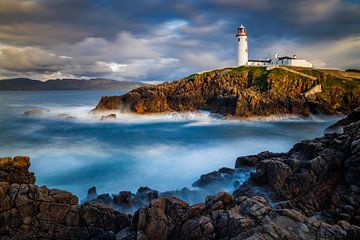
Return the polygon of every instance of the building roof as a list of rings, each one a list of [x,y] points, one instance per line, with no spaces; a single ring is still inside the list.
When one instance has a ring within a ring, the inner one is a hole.
[[[289,59],[295,59],[297,58],[286,56],[282,57],[279,57],[278,60]]]

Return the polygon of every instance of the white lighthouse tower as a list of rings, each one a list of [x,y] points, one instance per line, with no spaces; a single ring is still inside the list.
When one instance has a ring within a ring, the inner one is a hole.
[[[238,66],[243,66],[248,64],[248,34],[246,31],[245,27],[241,24],[241,25],[238,29],[237,34],[236,32],[236,37],[238,45]]]

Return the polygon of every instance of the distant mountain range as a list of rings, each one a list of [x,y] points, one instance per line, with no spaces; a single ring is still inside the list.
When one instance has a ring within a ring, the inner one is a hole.
[[[44,82],[42,81],[25,78],[16,78],[12,79],[8,79],[0,80],[0,91],[33,91],[56,90],[112,90],[123,89],[128,90],[147,85],[141,82],[121,81],[107,79],[99,79],[101,78],[85,80],[79,79],[62,79],[48,80]]]

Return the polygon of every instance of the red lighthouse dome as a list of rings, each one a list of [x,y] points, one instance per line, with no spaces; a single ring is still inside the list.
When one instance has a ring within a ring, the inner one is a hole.
[[[241,24],[239,28],[238,29],[237,34],[236,32],[236,37],[243,36],[248,36],[248,33],[246,32],[246,28]]]

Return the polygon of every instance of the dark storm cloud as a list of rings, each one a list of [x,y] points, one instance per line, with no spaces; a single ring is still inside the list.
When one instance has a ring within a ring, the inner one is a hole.
[[[360,65],[354,58],[360,55],[358,50],[348,52],[350,47],[358,47],[360,32],[360,4],[355,1],[327,0],[251,0],[202,0],[192,1],[188,0],[178,1],[152,0],[147,1],[79,0],[0,0],[0,48],[17,47],[21,50],[29,46],[53,53],[57,56],[68,56],[73,58],[72,64],[58,62],[59,67],[50,67],[76,76],[110,75],[117,78],[164,79],[178,78],[185,74],[204,69],[234,64],[235,54],[234,32],[240,23],[246,24],[251,38],[250,56],[257,58],[268,56],[276,46],[284,51],[293,51],[293,47],[299,52],[321,62],[328,62],[329,66],[342,67]],[[329,53],[319,51],[319,56],[312,55],[307,46],[326,46],[332,49]],[[339,63],[332,59],[335,54],[348,54],[349,58],[348,62]],[[21,69],[25,69],[29,66],[33,66],[34,62],[23,64],[27,67],[17,66]],[[339,43],[347,44],[344,50]],[[133,72],[140,70],[146,72]],[[29,56],[27,61],[32,61]],[[4,62],[7,56],[3,56]]]

